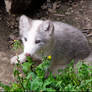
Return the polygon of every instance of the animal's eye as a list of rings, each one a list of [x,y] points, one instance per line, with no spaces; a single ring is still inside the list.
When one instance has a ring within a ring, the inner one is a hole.
[[[37,44],[41,42],[41,40],[36,40],[35,43]]]
[[[24,36],[24,40],[27,41],[27,38],[25,37]]]

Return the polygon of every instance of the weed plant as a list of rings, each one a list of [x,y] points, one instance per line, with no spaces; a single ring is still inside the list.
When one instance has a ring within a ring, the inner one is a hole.
[[[0,82],[0,87],[2,87],[4,91],[11,92],[11,91],[16,92],[23,92],[27,91],[34,92],[32,91],[37,92],[41,92],[45,91],[47,92],[51,92],[58,91],[56,92],[63,91],[92,91],[92,66],[89,66],[83,63],[84,62],[79,62],[76,67],[77,67],[77,73],[73,66],[73,60],[63,71],[62,69],[57,72],[59,73],[55,76],[53,76],[51,72],[48,70],[49,64],[50,66],[51,59],[49,59],[46,57],[44,57],[42,61],[43,61],[42,63],[37,66],[34,66],[34,64],[32,60],[28,55],[27,57],[27,61],[29,61],[22,64],[20,64],[19,60],[15,67],[14,70],[14,72],[15,82],[11,83],[11,85],[6,85]],[[48,76],[46,76],[47,71],[49,71],[49,72]]]
[[[84,63],[79,61],[77,65],[75,66],[77,67],[75,70],[74,65],[74,61],[72,60],[70,64],[69,63],[65,69],[58,70],[58,74],[55,76],[53,76],[51,72],[50,72],[48,68],[50,64],[51,60],[51,56],[47,57],[43,57],[42,62],[42,63],[37,66],[35,66],[34,62],[33,62],[31,57],[27,56],[27,62],[25,62],[22,64],[21,65],[19,59],[18,62],[15,66],[14,68],[14,72],[15,82],[11,83],[9,84],[11,85],[6,85],[1,82],[0,83],[0,88],[1,86],[3,90],[7,92],[28,92],[26,91],[33,92],[44,92],[42,91],[48,92],[52,92],[56,91],[57,92],[61,91],[63,92],[68,91],[66,92],[76,91],[76,92],[80,91],[84,92],[83,91],[89,92],[92,91],[92,66],[89,66],[85,64]],[[20,47],[20,43],[17,41],[16,40],[14,44],[15,48],[19,48]],[[47,77],[46,75],[47,71],[48,73],[49,72]]]

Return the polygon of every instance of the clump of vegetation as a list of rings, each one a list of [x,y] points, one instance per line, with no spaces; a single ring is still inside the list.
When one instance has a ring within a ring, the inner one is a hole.
[[[55,76],[53,76],[51,72],[50,72],[48,68],[50,64],[51,60],[51,56],[45,57],[43,57],[42,62],[42,63],[37,66],[36,67],[34,62],[33,62],[31,57],[27,56],[27,62],[25,62],[22,64],[21,65],[19,59],[18,62],[15,66],[14,68],[14,72],[15,82],[11,83],[9,84],[11,85],[6,85],[1,82],[0,83],[0,88],[1,86],[3,90],[9,92],[23,92],[28,91],[41,92],[45,91],[47,92],[51,92],[58,91],[56,92],[63,91],[92,91],[92,66],[89,66],[83,63],[84,62],[80,62],[75,66],[77,67],[75,70],[74,65],[74,61],[72,60],[70,64],[64,69],[58,70],[58,74]],[[13,45],[15,49],[22,47],[21,43],[18,41],[14,41],[14,45]],[[45,75],[48,73],[48,76]]]
[[[27,91],[41,92],[46,91],[46,92],[61,91],[92,91],[92,66],[89,66],[83,63],[84,62],[79,62],[76,67],[77,67],[77,72],[74,68],[73,65],[73,61],[63,70],[61,70],[57,71],[60,72],[55,76],[54,77],[50,71],[49,72],[48,76],[46,76],[47,71],[51,61],[51,58],[45,57],[44,57],[42,61],[43,61],[42,63],[37,66],[33,66],[35,65],[32,60],[28,55],[27,57],[27,61],[29,61],[22,64],[20,64],[19,60],[15,67],[14,70],[14,72],[15,82],[11,83],[10,87],[9,85],[5,85],[1,83],[0,84],[0,88],[1,86],[4,90],[5,91],[9,92],[14,91],[24,91],[22,92]]]
[[[17,50],[18,48],[22,48],[23,50],[23,46],[19,40],[14,40],[13,46],[13,50]]]

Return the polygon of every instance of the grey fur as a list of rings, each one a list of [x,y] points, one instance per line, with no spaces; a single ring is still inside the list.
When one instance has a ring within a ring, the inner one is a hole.
[[[52,43],[50,44],[49,45],[46,49],[46,46],[44,50],[44,55],[51,55],[52,57],[52,61],[50,69],[54,72],[56,72],[56,70],[61,68],[62,66],[62,68],[67,64],[73,59],[75,60],[75,64],[78,60],[82,60],[87,57],[88,57],[91,51],[90,52],[90,48],[87,40],[83,33],[79,30],[74,27],[71,26],[67,24],[60,22],[53,21],[52,23],[54,26],[54,31],[52,37]],[[41,39],[44,39],[45,37],[45,35],[42,35],[45,33],[40,33],[38,30],[38,35],[40,35]]]

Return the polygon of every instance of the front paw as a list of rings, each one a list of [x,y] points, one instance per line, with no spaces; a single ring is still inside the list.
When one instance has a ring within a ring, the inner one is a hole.
[[[18,63],[18,56],[15,56],[10,59],[11,63],[12,64],[14,64]]]
[[[12,57],[11,60],[11,64],[15,64],[19,62],[18,61],[21,63],[25,62],[26,61],[26,57],[24,53],[22,54],[21,54],[17,56]]]

